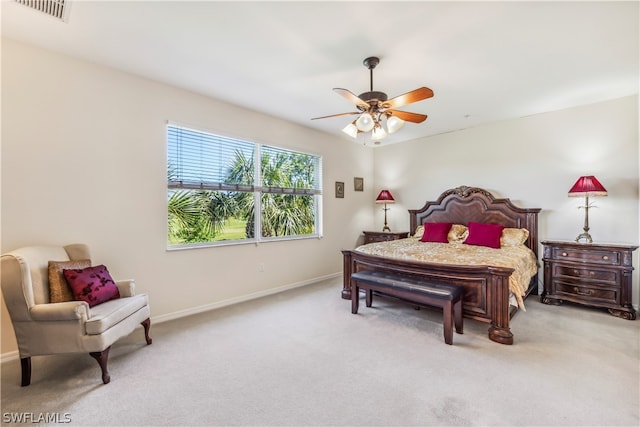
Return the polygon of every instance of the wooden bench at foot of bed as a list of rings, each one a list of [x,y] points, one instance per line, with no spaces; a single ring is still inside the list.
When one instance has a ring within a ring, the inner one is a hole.
[[[351,294],[352,306],[352,313],[357,315],[359,304],[359,290],[363,289],[366,293],[366,307],[372,307],[372,295],[374,290],[413,303],[441,308],[443,312],[444,339],[446,344],[452,345],[454,324],[457,333],[463,334],[462,302],[463,290],[462,286],[440,283],[386,273],[365,270],[352,274],[352,290]]]

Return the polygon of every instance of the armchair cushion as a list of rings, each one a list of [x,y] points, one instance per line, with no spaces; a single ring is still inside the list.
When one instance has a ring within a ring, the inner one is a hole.
[[[74,296],[63,274],[63,269],[83,269],[91,266],[91,260],[87,259],[83,260],[61,261],[48,261],[48,268],[49,289],[50,299],[50,303],[56,303],[72,301],[74,300]]]
[[[104,265],[93,266],[82,269],[67,269],[63,270],[63,274],[71,289],[76,300],[86,302],[92,307],[110,300],[119,298],[120,296],[118,288],[107,269]]]
[[[99,335],[104,333],[115,325],[120,323],[140,310],[147,310],[144,318],[148,317],[148,297],[146,294],[140,294],[132,297],[120,298],[103,303],[90,308],[90,316],[85,325],[87,335]]]

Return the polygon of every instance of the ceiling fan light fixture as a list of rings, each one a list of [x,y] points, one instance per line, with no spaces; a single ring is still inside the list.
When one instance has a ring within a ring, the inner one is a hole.
[[[405,121],[397,117],[392,115],[387,118],[387,127],[389,134],[393,134],[397,131],[404,125]]]
[[[374,127],[374,121],[372,117],[369,113],[364,113],[360,115],[360,116],[355,122],[357,129],[363,132],[367,132],[372,130]]]
[[[353,121],[352,123],[350,123],[341,130],[348,135],[353,138],[356,138],[358,133],[358,129],[354,123]]]
[[[372,140],[374,141],[378,141],[382,139],[387,136],[387,132],[384,129],[381,124],[378,123],[373,129],[372,136]]]

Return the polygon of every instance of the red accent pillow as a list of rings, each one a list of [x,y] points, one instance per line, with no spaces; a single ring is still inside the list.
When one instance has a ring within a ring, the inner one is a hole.
[[[465,244],[490,247],[491,248],[500,248],[500,238],[502,234],[502,230],[505,228],[503,225],[487,223],[483,223],[469,222],[468,226],[469,234],[464,243]]]
[[[453,224],[451,223],[424,223],[424,230],[422,238],[419,240],[422,242],[430,242],[449,243],[448,238],[448,234]]]
[[[63,274],[73,293],[75,300],[87,302],[91,307],[110,300],[120,298],[119,290],[104,264],[82,269],[67,269],[63,270]]]

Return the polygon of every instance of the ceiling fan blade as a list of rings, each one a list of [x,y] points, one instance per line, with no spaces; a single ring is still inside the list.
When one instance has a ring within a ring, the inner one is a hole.
[[[422,123],[429,116],[421,114],[402,111],[396,110],[387,110],[388,113],[401,119],[408,122],[417,123]]]
[[[382,103],[382,107],[387,109],[400,107],[409,104],[426,99],[433,97],[435,95],[431,89],[425,87],[421,87],[412,91],[396,97]]]
[[[361,99],[347,89],[337,88],[332,89],[337,93],[343,97],[348,101],[356,105],[361,108],[366,109],[370,107],[369,103]]]
[[[328,118],[344,116],[348,115],[361,114],[361,111],[357,111],[355,112],[350,112],[342,113],[331,115],[319,117],[312,118],[311,120],[321,119]]]

